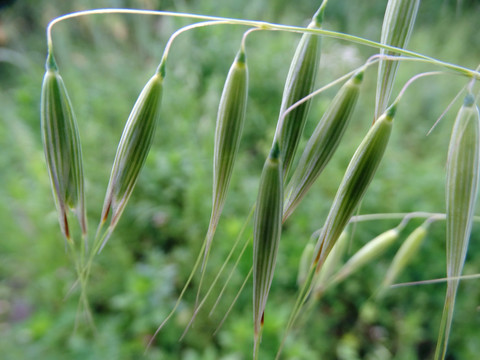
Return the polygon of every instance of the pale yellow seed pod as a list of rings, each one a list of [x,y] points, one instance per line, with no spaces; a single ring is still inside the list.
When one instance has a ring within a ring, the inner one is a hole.
[[[415,229],[404,241],[394,257],[389,268],[386,273],[385,278],[382,284],[382,291],[386,291],[389,286],[391,286],[400,273],[404,270],[407,264],[415,257],[418,252],[419,248],[427,234],[428,224],[425,223]]]
[[[337,284],[356,272],[357,271],[364,266],[370,263],[381,255],[398,239],[399,233],[398,229],[394,228],[387,231],[379,235],[370,241],[356,252],[337,273],[332,280],[331,284]]]

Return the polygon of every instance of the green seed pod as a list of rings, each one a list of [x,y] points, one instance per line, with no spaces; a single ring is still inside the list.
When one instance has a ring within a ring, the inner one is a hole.
[[[286,191],[287,195],[284,208],[283,221],[287,219],[296,208],[325,167],[333,155],[337,148],[348,124],[354,109],[360,91],[360,87],[363,77],[363,70],[356,74],[341,88],[318,124],[314,132],[307,143],[298,165],[295,170]]]
[[[208,254],[210,247],[226,198],[234,165],[236,159],[244,125],[245,115],[247,103],[248,83],[248,73],[245,55],[243,48],[242,48],[235,59],[229,71],[222,94],[218,111],[215,136],[213,182],[212,211],[206,241],[205,254]]]
[[[275,143],[265,163],[261,176],[254,216],[253,241],[253,292],[255,344],[258,344],[263,324],[264,312],[268,295],[273,278],[277,252],[281,234],[281,223],[283,192],[280,155],[280,150],[277,143]]]
[[[283,176],[286,177],[289,169],[294,158],[296,150],[304,128],[311,102],[310,99],[298,106],[284,116],[286,110],[291,106],[311,93],[314,86],[316,75],[320,60],[320,52],[321,38],[316,35],[305,33],[302,37],[298,45],[294,56],[292,60],[285,84],[275,137],[275,141],[279,143],[283,165]],[[308,28],[320,28],[323,15],[323,7],[321,7],[314,17]]]
[[[71,236],[67,216],[68,208],[74,209],[79,221],[83,235],[87,232],[82,156],[79,133],[71,102],[62,78],[58,72],[53,55],[50,53],[47,58],[46,71],[43,81],[41,96],[41,125],[45,156],[59,218],[60,226],[63,234],[67,240],[71,240]]]
[[[334,200],[317,243],[315,253],[315,263],[318,271],[340,235],[345,228],[354,212],[364,195],[383,157],[391,132],[395,111],[395,107],[391,107],[379,118],[371,128],[357,149],[348,166],[343,179],[338,189]]]
[[[447,230],[446,239],[447,249],[447,277],[457,277],[461,275],[463,268],[468,247],[476,202],[478,189],[479,163],[480,122],[479,110],[475,103],[475,97],[468,93],[455,121],[448,150],[446,184],[446,198]],[[459,279],[447,281],[447,290],[440,331],[435,358],[445,358],[452,320],[456,295],[459,283]]]
[[[381,37],[381,43],[399,48],[403,48],[407,45],[412,32],[419,6],[421,0],[389,0],[387,6],[383,23]],[[375,119],[384,112],[388,105],[397,71],[399,63],[397,61],[385,60],[380,60],[378,74],[376,96]],[[380,54],[385,55],[398,55],[395,53],[381,49]]]
[[[405,267],[408,263],[417,253],[419,248],[427,234],[428,224],[424,223],[413,231],[405,240],[395,255],[387,272],[384,280],[382,284],[382,290],[386,290],[390,286],[391,286],[397,277],[400,273]]]
[[[163,82],[163,78],[161,74],[157,72],[148,82],[142,91],[137,100],[128,119],[118,146],[107,190],[101,217],[101,226],[105,223],[111,213],[111,218],[109,227],[111,232],[116,225],[136,184],[140,170],[144,164],[152,143],[155,130],[160,114],[160,107]],[[108,239],[108,235],[101,246],[100,251]]]
[[[331,284],[336,284],[340,282],[357,271],[362,267],[375,259],[382,254],[395,242],[399,235],[399,230],[395,228],[387,231],[379,235],[370,241],[356,252],[344,265],[335,276],[331,282]]]

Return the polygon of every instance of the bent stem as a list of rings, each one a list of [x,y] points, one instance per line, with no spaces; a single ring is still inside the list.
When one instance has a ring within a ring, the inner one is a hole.
[[[265,30],[276,31],[282,31],[298,33],[310,33],[343,40],[378,49],[383,49],[403,55],[423,60],[431,64],[440,66],[454,71],[468,77],[473,78],[480,79],[480,75],[479,71],[470,69],[454,64],[442,61],[419,53],[391,46],[356,36],[334,31],[287,25],[258,21],[241,19],[176,12],[132,9],[104,8],[106,9],[93,9],[80,11],[67,14],[54,19],[47,25],[47,45],[49,52],[53,52],[53,44],[51,32],[54,25],[62,21],[79,17],[84,16],[104,14],[126,14],[139,15],[162,16],[185,18],[197,20],[203,20],[225,24],[249,26]]]

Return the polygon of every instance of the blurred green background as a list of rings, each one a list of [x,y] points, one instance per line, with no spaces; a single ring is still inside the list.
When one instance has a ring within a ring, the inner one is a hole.
[[[185,33],[174,43],[167,68],[161,120],[148,161],[116,232],[95,262],[89,291],[97,328],[94,335],[83,322],[75,329],[78,293],[67,294],[76,276],[59,229],[43,155],[39,124],[40,91],[46,54],[45,27],[52,18],[68,12],[96,7],[126,7],[187,12],[306,25],[321,1],[251,0],[166,0],[21,0],[1,2],[0,15],[0,344],[1,359],[140,359],[150,336],[172,308],[190,272],[206,232],[210,213],[213,140],[216,110],[225,77],[245,29],[237,26],[218,26]],[[66,21],[54,27],[53,35],[57,61],[74,106],[82,136],[90,233],[96,228],[117,143],[133,103],[157,65],[169,35],[189,21],[162,17],[125,15],[97,15]],[[393,249],[338,286],[331,289],[286,341],[283,359],[427,359],[433,356],[443,305],[445,283],[393,289],[379,302],[372,297],[400,243],[422,220],[413,220]],[[389,149],[375,179],[362,204],[361,213],[444,211],[444,169],[450,130],[460,102],[456,102],[433,133],[426,137],[429,129],[465,83],[465,79],[451,75],[420,80],[410,87],[401,103]],[[230,191],[214,243],[207,272],[207,283],[211,282],[229,252],[255,200],[260,172],[274,132],[285,78],[299,35],[276,32],[255,32],[247,41],[250,87],[246,125]],[[321,227],[351,155],[370,125],[373,114],[376,68],[368,70],[354,118],[336,155],[309,195],[284,227],[275,276],[267,307],[261,359],[273,359],[298,290],[296,281],[299,257],[312,232]],[[250,359],[253,343],[250,281],[218,334],[213,335],[251,266],[251,248],[247,249],[215,313],[207,315],[221,289],[217,286],[183,342],[178,341],[192,313],[198,279],[194,280],[177,312],[157,338],[145,359]],[[423,0],[409,49],[474,69],[480,61],[480,39],[478,35],[479,1]],[[459,288],[448,359],[476,359],[480,351],[480,289],[478,280],[464,281]],[[385,1],[329,0],[324,28],[379,40]],[[397,281],[414,281],[445,276],[445,231],[443,221],[432,225],[422,248]],[[376,50],[325,37],[317,85],[324,85],[363,63]],[[375,221],[357,225],[349,251],[350,255],[376,235],[396,225],[399,221]],[[475,224],[464,274],[480,273],[480,228]],[[302,144],[306,141],[335,91],[329,91],[314,101]],[[433,67],[410,63],[401,65],[396,92],[413,75]],[[219,281],[223,285],[233,264],[232,260]]]

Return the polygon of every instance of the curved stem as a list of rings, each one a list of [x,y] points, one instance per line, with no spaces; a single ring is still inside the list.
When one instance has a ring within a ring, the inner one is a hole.
[[[165,66],[168,55],[173,42],[179,35],[187,31],[197,28],[205,27],[213,25],[229,24],[229,21],[218,21],[208,21],[200,22],[188,25],[181,28],[175,31],[168,40],[166,45],[164,51],[161,61],[156,71],[161,74],[165,78]]]
[[[339,32],[320,29],[294,26],[272,23],[261,21],[249,20],[185,13],[164,11],[110,8],[104,9],[92,9],[70,13],[56,18],[49,23],[47,27],[47,44],[49,52],[53,49],[51,32],[54,25],[65,20],[83,16],[98,14],[129,14],[176,17],[199,20],[214,21],[236,25],[240,25],[253,27],[265,30],[294,32],[299,33],[310,33],[352,42],[370,47],[383,49],[403,55],[426,60],[427,62],[441,66],[462,74],[469,77],[480,79],[480,72],[433,58],[419,53],[383,44],[370,40],[356,36]]]

